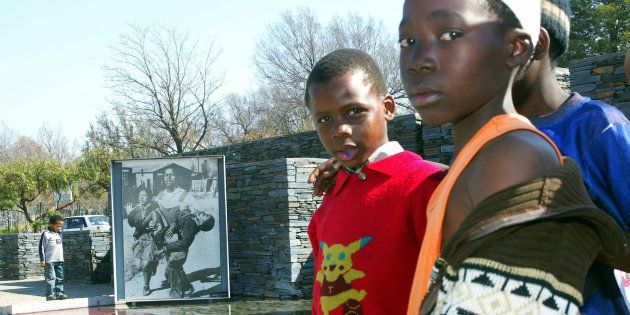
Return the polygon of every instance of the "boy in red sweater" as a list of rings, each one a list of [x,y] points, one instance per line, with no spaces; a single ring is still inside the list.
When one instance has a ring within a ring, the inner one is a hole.
[[[313,314],[341,314],[365,312],[375,314],[402,314],[406,309],[414,268],[426,227],[426,208],[428,200],[444,174],[440,168],[409,151],[404,151],[399,144],[388,140],[387,123],[395,117],[395,100],[387,93],[382,73],[371,56],[358,50],[342,49],[333,52],[321,59],[312,70],[306,84],[305,102],[309,109],[321,142],[330,154],[342,162],[344,171],[339,172],[336,183],[313,216],[308,229],[315,259],[315,282],[313,290]]]

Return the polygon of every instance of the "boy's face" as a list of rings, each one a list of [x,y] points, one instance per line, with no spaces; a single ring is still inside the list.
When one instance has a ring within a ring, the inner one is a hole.
[[[210,215],[210,214],[203,211],[199,211],[195,213],[194,219],[198,226],[202,225],[203,223],[209,219]]]
[[[505,63],[507,54],[505,36],[501,31],[497,20],[490,11],[485,0],[462,1],[458,0],[405,0],[403,16],[399,29],[401,77],[411,103],[427,124],[439,125],[451,122],[457,122],[497,97],[501,97],[508,82],[511,70]]]
[[[175,186],[176,176],[173,170],[169,168],[164,171],[164,178],[165,186],[168,188],[174,188]]]
[[[54,223],[49,223],[49,225],[54,232],[58,233],[63,225],[64,223],[64,221],[57,221]]]
[[[144,204],[147,200],[147,193],[145,191],[141,190],[139,193],[138,198],[140,204]]]
[[[395,111],[395,102],[390,95],[379,97],[371,84],[365,82],[365,72],[361,70],[353,70],[326,84],[314,84],[309,87],[310,101],[310,112],[320,139],[327,151],[344,165],[353,168],[362,164],[381,145],[387,142],[387,122],[393,119]]]

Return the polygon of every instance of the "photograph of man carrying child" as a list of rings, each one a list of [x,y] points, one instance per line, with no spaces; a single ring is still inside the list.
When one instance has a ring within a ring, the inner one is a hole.
[[[122,161],[123,240],[125,300],[141,300],[199,298],[214,296],[221,288],[221,263],[219,222],[218,165],[217,159],[205,158],[180,158],[176,159],[134,160]]]

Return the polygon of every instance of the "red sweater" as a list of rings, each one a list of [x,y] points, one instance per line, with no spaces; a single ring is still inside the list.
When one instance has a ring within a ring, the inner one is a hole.
[[[358,175],[340,171],[334,188],[326,194],[321,205],[312,217],[308,231],[315,259],[315,281],[313,291],[313,314],[342,314],[352,310],[362,311],[366,314],[403,314],[407,307],[411,284],[421,243],[423,239],[426,225],[426,206],[432,193],[444,175],[441,169],[423,160],[419,156],[407,150],[374,163],[367,164],[362,171],[366,176],[362,181]]]

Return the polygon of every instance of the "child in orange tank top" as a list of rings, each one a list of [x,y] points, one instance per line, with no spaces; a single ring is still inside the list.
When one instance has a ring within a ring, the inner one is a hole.
[[[449,123],[453,124],[455,162],[433,195],[427,208],[428,222],[413,282],[408,313],[509,313],[530,305],[543,312],[577,313],[582,302],[580,290],[588,265],[601,250],[618,251],[624,239],[614,221],[595,209],[580,181],[573,181],[579,172],[572,162],[565,163],[555,145],[525,118],[517,114],[512,103],[511,88],[516,76],[529,64],[540,26],[540,1],[508,0],[407,0],[404,5],[403,16],[399,29],[401,74],[409,99],[426,124],[437,125]],[[530,245],[553,243],[557,240],[566,242],[566,248],[590,243],[573,257],[559,256],[576,262],[574,270],[563,271],[552,263],[547,266],[539,262],[547,258],[557,259],[553,250],[535,260],[514,259],[513,249],[522,245],[524,255]],[[546,233],[555,230],[560,218],[564,228],[581,235],[558,239],[548,237]],[[528,229],[537,232],[540,239],[526,239]],[[553,198],[567,195],[576,195],[575,201]],[[566,207],[577,210],[568,213]]]

